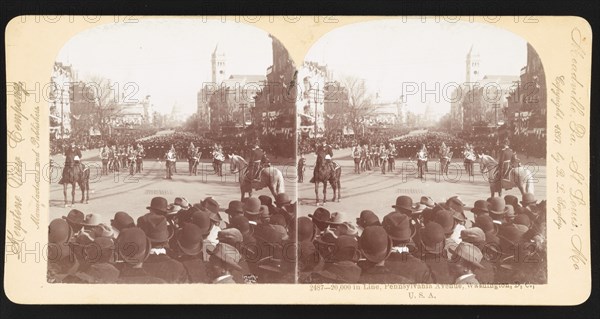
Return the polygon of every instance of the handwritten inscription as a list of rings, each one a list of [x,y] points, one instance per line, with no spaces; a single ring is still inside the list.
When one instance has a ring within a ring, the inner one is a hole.
[[[553,128],[553,137],[551,141],[557,145],[560,150],[565,149],[563,142],[570,150],[587,143],[586,114],[587,110],[583,102],[586,97],[586,89],[581,80],[581,73],[583,66],[583,61],[588,58],[584,47],[588,40],[577,27],[571,31],[570,49],[570,71],[568,76],[560,75],[555,77],[550,88],[550,102],[554,109],[553,117],[557,122]],[[585,254],[584,243],[579,232],[582,225],[582,218],[580,214],[585,211],[587,203],[585,194],[587,190],[587,173],[583,171],[582,159],[575,156],[566,157],[561,150],[549,155],[555,165],[556,189],[555,193],[556,205],[551,208],[552,221],[558,230],[569,233],[571,245],[571,253],[568,257],[574,270],[580,270],[582,265],[587,265],[588,259]]]

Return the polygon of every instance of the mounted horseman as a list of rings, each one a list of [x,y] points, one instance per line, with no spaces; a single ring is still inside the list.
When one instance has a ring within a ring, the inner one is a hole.
[[[68,205],[67,198],[67,185],[72,184],[72,200],[71,204],[74,204],[75,188],[75,184],[79,184],[82,191],[82,197],[81,202],[88,202],[89,198],[89,169],[81,163],[82,154],[79,148],[73,143],[67,147],[64,154],[65,160],[62,176],[59,184],[63,185],[63,191],[65,207]]]

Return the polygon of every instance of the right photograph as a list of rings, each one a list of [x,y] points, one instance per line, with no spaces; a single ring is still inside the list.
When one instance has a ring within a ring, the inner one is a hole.
[[[299,283],[456,284],[547,284],[546,231],[546,135],[547,85],[543,65],[534,47],[522,38],[502,28],[464,21],[451,23],[431,17],[431,21],[394,19],[353,24],[335,29],[319,39],[309,51],[297,74],[297,89],[298,257],[297,278]]]

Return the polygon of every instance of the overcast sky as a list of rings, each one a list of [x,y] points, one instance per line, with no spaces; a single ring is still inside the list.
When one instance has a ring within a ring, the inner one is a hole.
[[[480,73],[498,75],[519,75],[521,68],[526,65],[526,41],[517,35],[494,26],[467,22],[449,23],[421,22],[421,20],[410,20],[403,22],[400,18],[387,20],[359,23],[339,28],[330,32],[318,40],[311,48],[305,59],[325,64],[334,71],[334,76],[351,75],[366,79],[367,88],[380,92],[380,97],[393,100],[400,96],[403,82],[425,82],[428,89],[434,89],[435,82],[440,82],[440,88],[451,82],[463,83],[466,77],[465,64],[466,55],[473,43],[480,51]],[[419,94],[408,98],[409,110],[422,114],[424,107]],[[442,98],[437,106],[432,96],[428,96],[437,113],[448,113],[451,105]]]
[[[158,112],[169,113],[176,102],[184,113],[193,114],[197,108],[197,93],[203,82],[211,81],[211,55],[217,43],[227,54],[227,75],[236,74],[249,74],[266,75],[266,70],[272,63],[272,44],[267,32],[255,27],[232,21],[223,24],[220,20],[203,22],[199,19],[153,19],[151,20],[140,20],[136,23],[103,25],[80,33],[67,42],[57,57],[57,61],[70,63],[79,74],[80,80],[85,80],[92,76],[101,76],[120,83],[121,91],[127,82],[136,82],[140,88],[136,96],[141,100],[147,95],[151,95],[151,100]]]

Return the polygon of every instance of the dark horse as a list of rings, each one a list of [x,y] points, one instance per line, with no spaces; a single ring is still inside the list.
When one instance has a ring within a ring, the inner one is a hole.
[[[333,191],[333,196],[332,201],[336,201],[339,202],[341,197],[341,166],[334,162],[329,163],[325,162],[319,158],[317,158],[317,163],[316,163],[314,180],[315,186],[316,203],[319,204],[319,195],[318,193],[319,183],[323,183],[323,203],[327,202],[326,195],[327,183],[331,184]]]
[[[90,173],[89,168],[82,164],[76,163],[71,166],[66,165],[63,169],[63,175],[59,183],[63,185],[63,191],[65,207],[68,207],[67,194],[67,185],[71,183],[72,189],[71,193],[72,197],[72,201],[71,204],[74,205],[75,188],[75,184],[78,184],[82,192],[81,203],[88,203],[89,197],[89,183]]]

